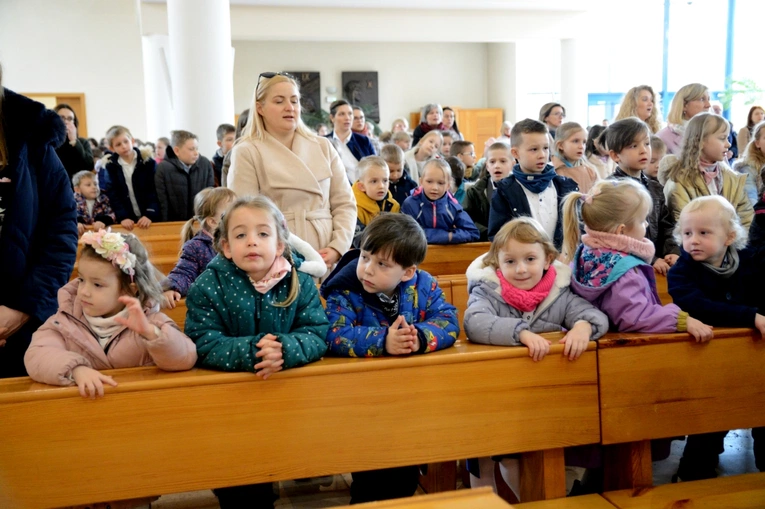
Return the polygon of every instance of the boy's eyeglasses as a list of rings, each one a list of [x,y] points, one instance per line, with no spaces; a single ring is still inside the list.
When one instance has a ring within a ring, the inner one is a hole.
[[[255,95],[257,98],[257,94],[262,77],[268,79],[272,78],[276,76],[283,76],[291,79],[297,81],[295,77],[288,73],[284,72],[264,72],[259,75],[256,87],[256,91]]]

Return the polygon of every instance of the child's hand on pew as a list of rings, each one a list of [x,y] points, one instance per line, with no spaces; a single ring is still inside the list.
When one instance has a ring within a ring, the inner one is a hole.
[[[162,307],[169,309],[173,309],[176,307],[176,303],[181,300],[181,296],[179,292],[172,290],[168,290],[163,293],[164,299],[164,303]]]
[[[714,334],[711,326],[705,324],[700,321],[689,316],[687,319],[687,332],[695,338],[697,342],[707,342],[711,340]]]
[[[85,231],[85,224],[81,223],[77,223],[78,236],[81,236]]]
[[[131,219],[125,219],[120,222],[121,226],[125,228],[126,230],[130,231],[134,228],[135,224]]]
[[[653,267],[656,273],[666,276],[670,266],[666,261],[666,260],[662,258],[658,258],[653,265]]]
[[[281,370],[283,363],[282,344],[278,341],[277,337],[272,334],[265,334],[256,345],[260,350],[256,353],[256,357],[260,358],[262,361],[254,365],[257,375],[265,380],[272,374]]]
[[[578,359],[587,348],[592,335],[592,327],[589,322],[579,320],[568,332],[558,343],[565,344],[563,355],[565,358],[566,356],[572,361]]]
[[[98,231],[105,228],[106,227],[104,223],[100,221],[95,221],[93,224],[93,230],[97,232]]]
[[[528,330],[523,330],[520,334],[519,338],[521,343],[528,347],[530,356],[535,362],[543,359],[550,350],[551,341],[548,340],[537,334],[533,333]]]
[[[419,341],[416,328],[412,325],[408,324],[402,315],[399,315],[395,322],[389,327],[385,342],[385,349],[388,354],[393,355],[405,355],[410,354],[419,350]]]
[[[673,254],[669,254],[664,257],[664,261],[671,267],[675,264],[679,257],[679,255]]]
[[[758,313],[755,317],[755,327],[761,334],[764,339],[765,337],[765,316],[762,315]]]
[[[144,229],[149,228],[152,222],[148,217],[143,216],[137,221],[136,225],[140,228]]]
[[[104,383],[108,384],[112,386],[118,386],[111,376],[103,375],[99,371],[83,365],[75,367],[72,371],[72,376],[79,389],[81,397],[93,399],[104,396]]]

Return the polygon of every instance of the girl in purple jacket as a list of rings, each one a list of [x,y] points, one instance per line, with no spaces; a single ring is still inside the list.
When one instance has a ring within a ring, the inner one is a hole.
[[[588,194],[573,191],[565,198],[563,207],[564,253],[573,268],[571,290],[592,303],[608,316],[613,329],[622,332],[636,332],[657,333],[688,332],[701,342],[710,340],[713,336],[712,328],[693,318],[674,304],[662,305],[658,297],[653,269],[650,263],[654,254],[654,244],[645,237],[647,218],[653,202],[645,188],[630,179],[598,182]],[[577,211],[579,207],[586,234],[580,237],[580,225]]]

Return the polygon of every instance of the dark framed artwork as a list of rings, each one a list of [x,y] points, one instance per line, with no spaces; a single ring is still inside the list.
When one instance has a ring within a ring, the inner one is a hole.
[[[293,76],[298,81],[300,88],[302,113],[309,116],[314,115],[321,109],[321,97],[320,72],[284,71]]]
[[[360,106],[365,113],[366,117],[378,124],[380,120],[378,90],[378,73],[375,71],[366,71],[364,72],[342,72],[342,76],[343,98],[347,100],[352,106]]]

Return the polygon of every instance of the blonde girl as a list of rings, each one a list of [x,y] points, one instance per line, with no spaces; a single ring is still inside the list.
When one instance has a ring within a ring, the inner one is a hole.
[[[680,88],[673,98],[667,118],[668,125],[655,134],[667,145],[667,154],[677,154],[681,151],[685,129],[690,120],[699,113],[708,112],[711,105],[708,87],[698,83],[693,83]]]
[[[77,385],[82,396],[93,398],[104,395],[104,384],[116,386],[117,382],[110,376],[102,374],[100,370],[155,365],[167,371],[185,370],[192,368],[197,359],[195,345],[182,333],[171,319],[158,311],[162,293],[145,249],[136,236],[129,234],[124,235],[106,230],[85,232],[80,241],[83,245],[78,262],[78,277],[63,287],[58,294],[59,309],[33,336],[31,344],[25,356],[25,364],[30,376],[37,381],[54,385]]]
[[[437,130],[433,130],[426,133],[413,148],[405,152],[405,163],[409,170],[410,177],[418,184],[423,173],[425,165],[430,158],[440,157],[440,149],[444,141],[441,132]]]
[[[204,189],[194,197],[194,216],[185,223],[181,231],[181,248],[178,262],[161,284],[164,291],[164,305],[171,309],[176,306],[176,302],[185,297],[191,285],[204,270],[215,255],[215,250],[213,244],[214,233],[226,208],[236,199],[236,195],[232,190],[220,187]],[[200,224],[199,230],[194,232],[194,223]]]
[[[665,182],[664,192],[668,206],[676,221],[687,203],[699,196],[716,195],[722,196],[734,206],[744,228],[748,229],[753,219],[753,206],[746,193],[746,175],[736,173],[728,167],[725,161],[726,153],[730,145],[728,141],[729,125],[725,119],[715,114],[701,113],[693,117],[686,126],[682,150],[677,157],[666,156],[662,161],[659,176],[660,181]]]
[[[621,332],[645,332],[652,333],[689,332],[699,341],[707,341],[712,338],[712,329],[681,310],[674,304],[662,306],[657,293],[654,272],[651,263],[655,250],[653,243],[645,237],[648,215],[653,203],[646,188],[631,179],[599,181],[588,194],[575,191],[567,195],[563,203],[564,252],[568,261],[572,261],[573,273],[571,287],[574,292],[590,302],[606,314],[615,329]],[[579,210],[586,235],[580,236]]]
[[[575,181],[582,192],[588,192],[599,179],[598,173],[587,160],[585,152],[588,136],[586,130],[576,122],[567,122],[558,127],[554,143],[554,151],[551,160],[556,172],[560,175],[570,178]]]
[[[739,130],[737,139],[739,147],[745,147],[753,138],[753,131],[756,125],[765,120],[765,110],[763,107],[755,105],[750,108],[747,119],[747,124]]]
[[[753,128],[751,140],[746,147],[743,157],[734,164],[733,169],[739,173],[746,175],[747,180],[746,185],[746,192],[749,199],[753,205],[759,200],[763,187],[763,182],[761,176],[762,169],[765,169],[765,122],[761,122]]]
[[[625,94],[619,111],[614,121],[616,121],[635,116],[647,124],[652,134],[656,134],[661,129],[659,109],[656,103],[656,96],[652,88],[647,85],[641,85],[631,89]]]
[[[226,185],[241,197],[261,194],[270,198],[284,214],[289,230],[308,243],[321,254],[328,268],[333,266],[350,247],[356,224],[356,205],[341,158],[328,139],[314,135],[301,119],[299,86],[293,77],[279,73],[264,73],[259,76],[253,96],[249,118],[241,137],[232,149],[231,164]]]

